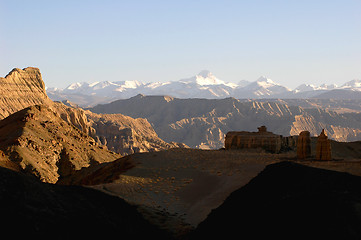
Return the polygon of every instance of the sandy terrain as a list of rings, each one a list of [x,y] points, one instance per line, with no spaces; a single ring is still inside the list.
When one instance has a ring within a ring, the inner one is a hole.
[[[137,166],[119,175],[113,182],[92,186],[95,188],[120,197],[131,203],[138,205],[145,216],[162,227],[175,232],[195,227],[206,218],[212,209],[216,208],[234,191],[245,185],[268,165],[280,161],[289,160],[316,167],[349,172],[356,175],[361,175],[361,165],[359,160],[324,162],[310,160],[297,162],[295,152],[276,154],[267,153],[257,150],[252,151],[234,150],[207,150],[185,149],[173,149],[165,151],[148,153],[139,153],[130,156]]]
[[[255,152],[214,150],[176,149],[153,153],[145,153],[132,155],[133,160],[138,163],[137,166],[120,175],[119,178],[111,183],[97,185],[93,187],[118,196],[128,201],[137,205],[141,205],[169,213],[180,218],[186,223],[194,227],[207,217],[211,210],[219,206],[230,193],[249,182],[254,177],[267,165],[281,160],[281,157],[289,157],[289,155],[280,155]]]

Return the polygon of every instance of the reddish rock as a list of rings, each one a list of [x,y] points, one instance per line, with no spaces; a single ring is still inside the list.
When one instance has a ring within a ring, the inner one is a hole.
[[[331,146],[330,141],[325,133],[324,129],[322,129],[322,131],[317,140],[316,149],[316,159],[319,160],[331,160]]]
[[[297,158],[300,159],[305,159],[311,156],[311,150],[310,141],[311,143],[310,133],[309,131],[302,131],[299,135],[298,139],[297,140]]]
[[[226,133],[225,144],[225,149],[250,149],[261,148],[273,153],[277,153],[281,151],[283,141],[282,140],[282,136],[267,131],[267,129],[264,125],[258,128],[258,132],[248,132],[244,131],[238,132],[235,131]]]

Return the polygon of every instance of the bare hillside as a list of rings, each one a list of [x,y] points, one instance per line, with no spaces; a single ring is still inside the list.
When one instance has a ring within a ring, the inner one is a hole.
[[[285,136],[296,135],[305,130],[310,131],[312,136],[318,136],[322,129],[325,129],[329,137],[334,140],[341,141],[354,141],[361,140],[361,128],[360,113],[346,114],[341,114],[320,108],[315,108],[305,109],[301,107],[284,104],[277,102],[258,101],[254,100],[242,101],[233,98],[219,99],[179,99],[166,96],[149,96],[139,95],[129,99],[115,101],[109,104],[99,105],[92,108],[90,110],[97,113],[121,113],[137,118],[146,118],[154,127],[159,136],[166,141],[182,142],[191,147],[201,148],[205,149],[209,148],[214,149],[224,147],[224,135],[230,131],[255,131],[258,126],[266,125],[269,131]]]
[[[69,175],[82,168],[101,163],[115,160],[121,156],[96,143],[95,140],[72,125],[62,119],[48,107],[43,105],[38,105],[26,108],[0,121],[0,149],[5,154],[2,166],[7,167],[11,161],[19,170],[35,175],[40,181],[53,183],[57,182],[59,178]]]

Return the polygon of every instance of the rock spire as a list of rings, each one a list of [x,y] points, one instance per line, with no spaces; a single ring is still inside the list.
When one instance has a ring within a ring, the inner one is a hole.
[[[327,160],[327,161],[331,160],[331,145],[330,141],[327,136],[323,128],[322,131],[317,140],[316,149],[316,159],[319,160]]]
[[[305,159],[311,156],[311,147],[310,142],[311,144],[310,132],[308,131],[302,131],[299,135],[298,139],[297,140],[297,158],[300,159]]]

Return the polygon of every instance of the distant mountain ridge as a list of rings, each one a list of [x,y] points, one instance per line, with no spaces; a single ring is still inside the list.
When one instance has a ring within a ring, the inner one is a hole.
[[[84,82],[80,83],[73,83],[64,89],[48,88],[47,92],[50,98],[54,100],[69,100],[81,106],[92,106],[101,103],[106,103],[114,100],[130,98],[138,94],[151,95],[167,95],[178,98],[197,98],[216,99],[230,97],[241,99],[249,98],[253,99],[272,98],[318,98],[318,96],[327,92],[340,89],[344,90],[343,94],[338,94],[337,98],[344,99],[348,99],[350,91],[355,99],[361,99],[361,80],[354,80],[347,82],[339,87],[334,84],[323,84],[319,86],[315,86],[311,84],[303,84],[292,90],[275,82],[267,77],[263,76],[253,82],[249,82],[245,80],[238,81],[238,84],[221,80],[208,70],[204,70],[192,77],[175,81],[146,83],[139,81],[120,81],[112,82],[108,81],[89,83]]]
[[[354,141],[361,140],[361,113],[340,114],[321,108],[310,108],[306,109],[301,107],[284,103],[258,100],[247,100],[241,101],[234,98],[214,99],[182,99],[165,96],[150,96],[138,95],[129,99],[122,100],[118,100],[108,104],[98,105],[90,109],[93,112],[106,114],[121,113],[136,118],[146,118],[152,125],[159,136],[161,138],[168,142],[182,142],[191,147],[210,149],[220,148],[224,146],[224,137],[227,132],[240,130],[247,131],[256,131],[259,126],[266,125],[270,131],[286,136],[297,135],[302,131],[306,130],[310,132],[312,136],[317,136],[324,128],[330,138],[339,141]]]

